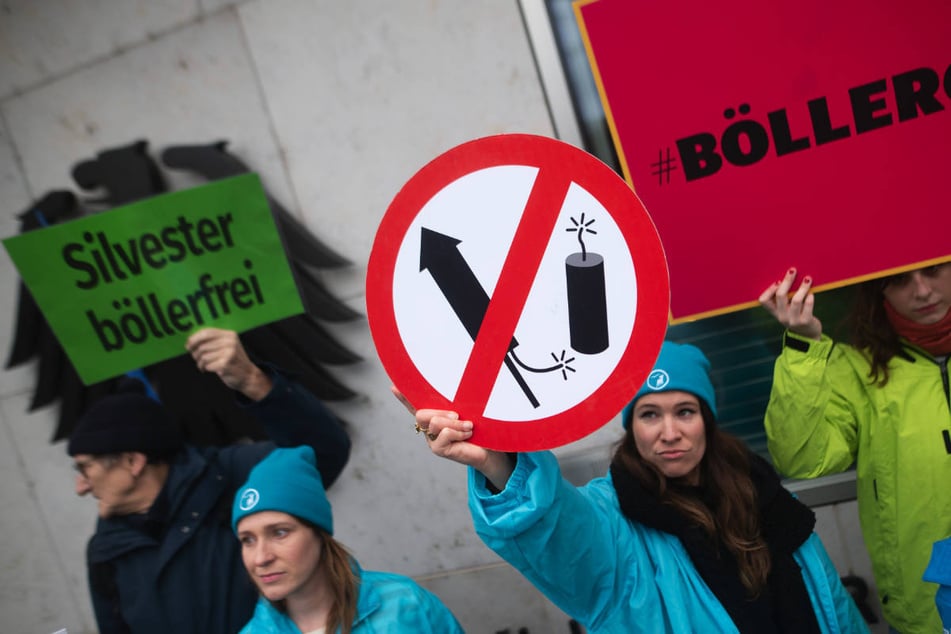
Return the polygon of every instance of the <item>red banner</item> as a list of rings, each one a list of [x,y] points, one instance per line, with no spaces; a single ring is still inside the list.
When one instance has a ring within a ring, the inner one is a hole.
[[[641,0],[579,0],[575,9],[624,173],[654,220],[666,251],[670,275],[672,324],[753,306],[759,293],[794,265],[821,290],[946,259],[950,255],[947,151],[951,140],[951,6],[947,0],[849,0],[782,3],[751,0],[668,2]]]

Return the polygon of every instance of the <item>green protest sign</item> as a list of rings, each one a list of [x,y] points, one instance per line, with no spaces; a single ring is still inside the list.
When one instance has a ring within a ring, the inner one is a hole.
[[[2,240],[26,285],[86,385],[184,353],[184,343],[191,332],[210,326],[242,331],[304,311],[266,196],[256,174],[245,174],[199,187],[162,195],[123,207]]]

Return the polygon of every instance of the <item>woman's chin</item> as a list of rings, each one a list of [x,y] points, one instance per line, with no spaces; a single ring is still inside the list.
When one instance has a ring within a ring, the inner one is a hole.
[[[287,593],[284,589],[275,587],[263,587],[259,586],[259,590],[260,594],[270,601],[273,602],[277,602],[286,598]]]

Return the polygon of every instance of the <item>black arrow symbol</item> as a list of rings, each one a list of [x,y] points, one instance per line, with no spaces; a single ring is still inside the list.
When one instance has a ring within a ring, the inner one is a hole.
[[[439,288],[471,338],[475,341],[488,308],[489,297],[456,246],[462,241],[423,227],[421,231],[420,260],[420,272],[428,270]],[[537,408],[539,403],[507,352],[504,360],[505,364],[532,405]],[[509,351],[518,346],[517,340],[513,337],[509,346]]]

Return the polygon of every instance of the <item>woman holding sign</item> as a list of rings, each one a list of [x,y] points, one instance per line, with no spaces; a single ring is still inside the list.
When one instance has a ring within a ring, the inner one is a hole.
[[[852,345],[832,341],[813,312],[812,278],[804,277],[796,292],[790,294],[798,272],[791,268],[780,282],[772,284],[760,297],[761,304],[786,328],[783,351],[776,362],[772,390],[765,421],[770,450],[778,470],[792,477],[810,478],[845,470],[856,464],[859,514],[886,619],[894,629],[905,634],[942,631],[934,600],[937,585],[921,581],[933,543],[951,534],[951,414],[949,408],[948,357],[951,352],[951,263],[945,263],[859,284],[849,320]]]
[[[470,466],[469,501],[477,532],[486,544],[523,573],[548,598],[593,633],[602,632],[868,632],[814,531],[815,515],[784,490],[771,466],[717,427],[715,397],[706,357],[694,346],[664,343],[653,373],[623,413],[625,433],[607,475],[577,489],[561,477],[557,461],[550,452],[511,454],[484,449],[469,442],[473,425],[452,412],[427,409],[415,410],[416,425],[425,432],[433,454]]]

